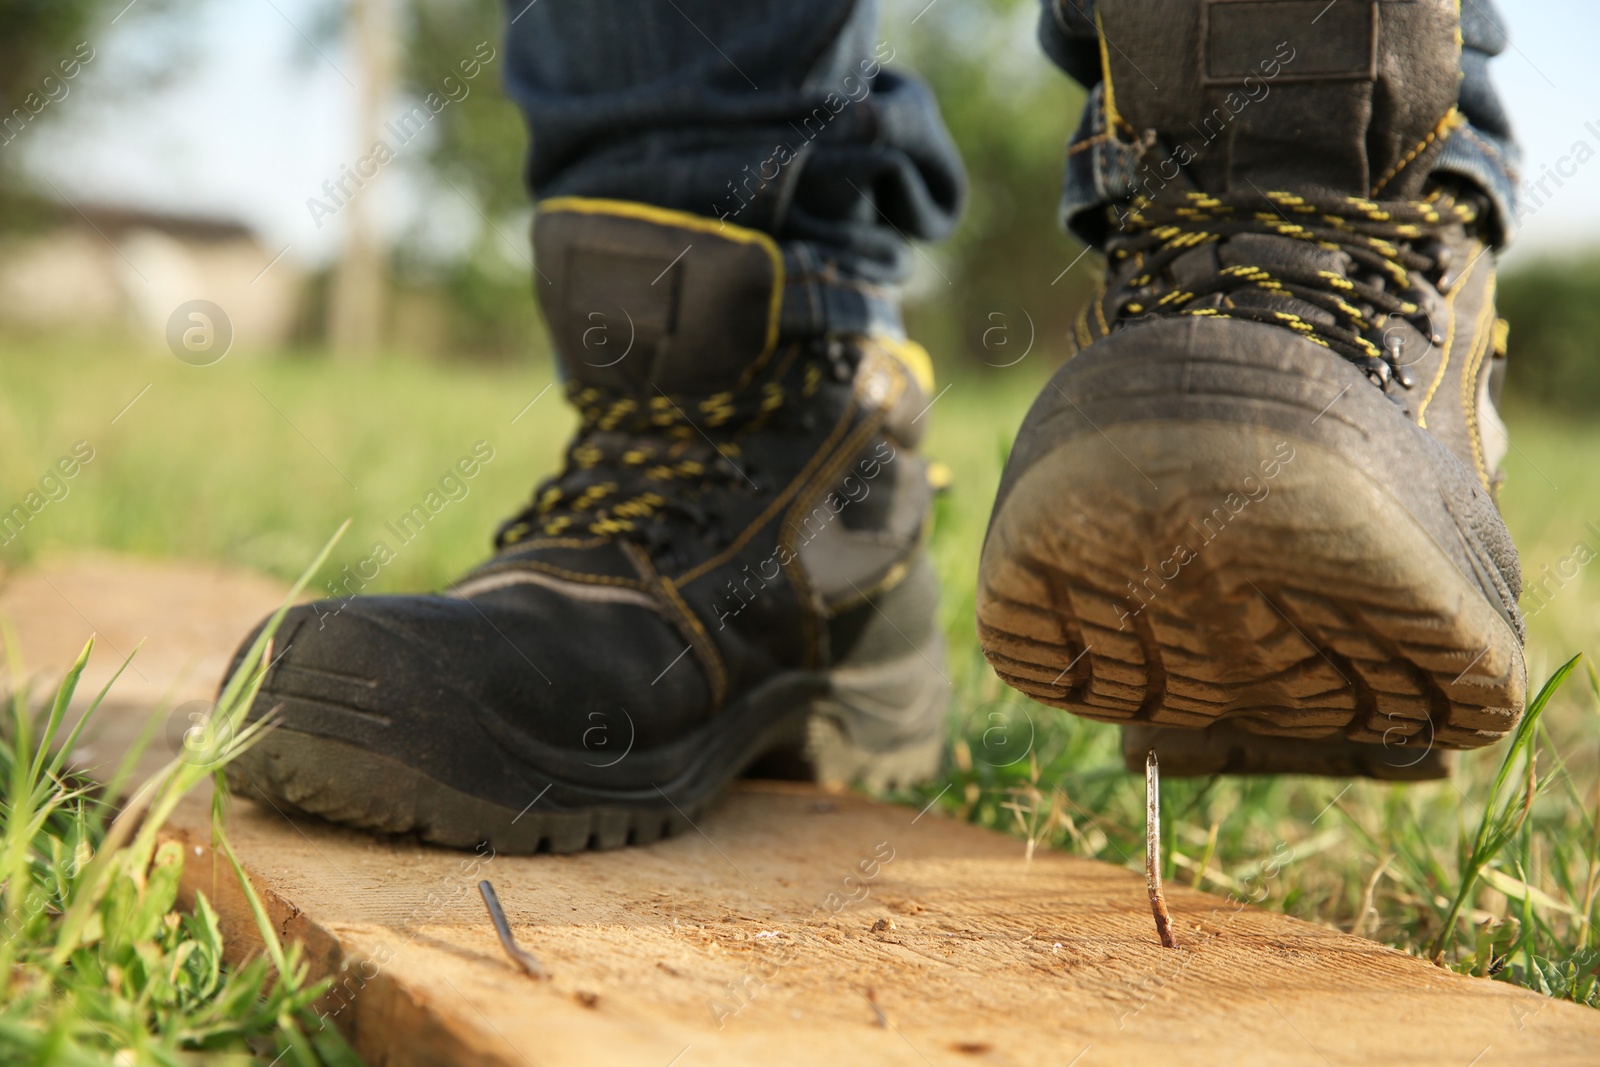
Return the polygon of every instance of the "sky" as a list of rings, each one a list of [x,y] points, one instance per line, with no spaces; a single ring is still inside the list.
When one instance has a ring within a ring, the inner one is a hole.
[[[340,219],[314,221],[305,201],[362,152],[355,146],[353,62],[341,45],[324,43],[315,31],[319,0],[200,0],[176,60],[170,60],[162,88],[132,96],[120,91],[130,66],[153,52],[137,18],[125,18],[89,42],[95,55],[74,81],[55,125],[30,132],[26,151],[34,169],[69,197],[240,219],[258,229],[265,243],[304,263],[324,262],[337,245]],[[1545,182],[1508,262],[1600,241],[1600,9],[1594,0],[1500,0],[1513,43],[1492,69],[1523,145],[1525,176]],[[379,212],[394,229],[425,204],[402,174],[376,188]],[[464,204],[443,205],[444,229],[472,230],[478,223]],[[921,8],[924,0],[887,0],[891,7]]]

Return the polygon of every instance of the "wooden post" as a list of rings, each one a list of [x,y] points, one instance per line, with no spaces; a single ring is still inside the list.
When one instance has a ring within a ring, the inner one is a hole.
[[[385,251],[375,226],[373,193],[380,174],[373,174],[343,208],[346,228],[344,246],[333,275],[328,312],[328,341],[335,355],[346,358],[371,358],[383,342],[387,279]],[[397,39],[395,0],[351,0],[350,32],[358,62],[357,160],[369,156],[379,139],[383,108],[392,97],[396,81]]]

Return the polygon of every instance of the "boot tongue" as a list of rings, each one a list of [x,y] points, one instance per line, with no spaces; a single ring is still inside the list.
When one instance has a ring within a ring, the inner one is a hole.
[[[1460,40],[1456,0],[1099,0],[1107,112],[1120,137],[1137,137],[1145,146],[1133,183],[1150,200],[1170,186],[1216,194],[1271,190],[1412,199],[1421,191],[1431,164],[1457,118]]]
[[[782,252],[768,235],[708,218],[632,202],[566,197],[540,202],[534,223],[535,287],[563,374],[570,381],[637,398],[708,395],[733,388],[747,369],[774,350],[784,281]]]

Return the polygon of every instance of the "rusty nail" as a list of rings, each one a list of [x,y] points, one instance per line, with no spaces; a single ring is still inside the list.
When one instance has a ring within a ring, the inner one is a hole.
[[[494,888],[488,880],[482,880],[477,885],[504,951],[517,966],[535,980],[547,980],[549,976],[540,963],[533,955],[518,945],[511,931]]]
[[[1146,768],[1147,803],[1146,844],[1147,890],[1158,935],[1163,946],[1176,949],[1177,945],[1164,896],[1161,875],[1160,817],[1159,808],[1159,770],[1156,751],[1152,749],[1147,752]]]

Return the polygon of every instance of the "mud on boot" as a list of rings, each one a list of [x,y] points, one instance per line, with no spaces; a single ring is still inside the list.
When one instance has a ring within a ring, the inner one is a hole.
[[[1506,434],[1493,406],[1506,337],[1494,311],[1494,222],[1487,196],[1434,167],[1448,138],[1465,135],[1457,108],[1458,10],[1453,0],[1357,5],[1101,0],[1104,67],[1093,150],[1123,154],[1139,193],[1096,222],[1107,278],[1077,323],[1078,352],[1039,394],[1008,461],[981,559],[977,609],[983,651],[1007,683],[1044,702],[1125,727],[1130,767],[1154,746],[1167,773],[1324,773],[1410,779],[1448,774],[1447,750],[1489,745],[1515,726],[1526,698],[1517,555],[1493,499]]]
[[[936,585],[922,547],[931,489],[915,448],[932,376],[922,349],[892,338],[799,336],[784,331],[785,258],[766,234],[636,203],[567,198],[540,203],[535,228],[540,298],[579,425],[561,472],[538,486],[531,503],[499,529],[494,557],[437,595],[365,597],[299,606],[287,617],[251,718],[272,712],[281,723],[227,769],[236,793],[354,826],[468,848],[485,840],[501,851],[566,851],[648,842],[688,826],[729,781],[760,759],[817,777],[884,785],[913,782],[937,770],[948,694],[935,618]]]

